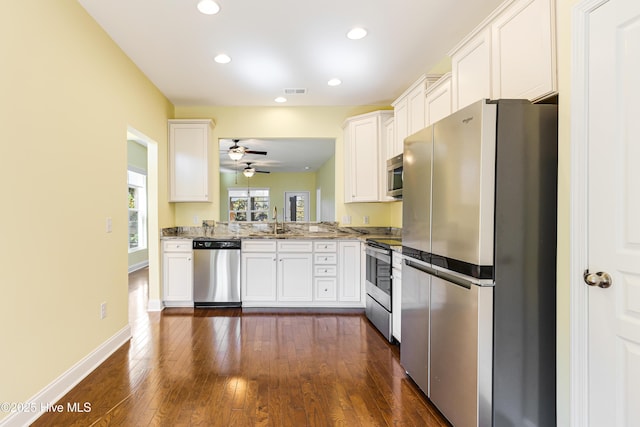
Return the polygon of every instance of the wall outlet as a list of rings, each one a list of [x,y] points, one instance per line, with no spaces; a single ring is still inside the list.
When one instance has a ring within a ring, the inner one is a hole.
[[[106,302],[102,302],[100,306],[100,317],[101,319],[105,319],[107,316],[107,304]]]
[[[342,223],[343,225],[347,225],[351,224],[351,216],[347,215],[346,215],[342,217]]]
[[[112,231],[112,219],[111,217],[107,217],[106,220],[106,233],[111,233]]]
[[[196,215],[194,215],[193,218],[193,224],[196,225],[198,224],[199,220],[198,216]]]
[[[363,218],[363,222],[365,225],[369,224],[369,216],[364,216]]]
[[[309,227],[309,231],[312,232],[317,232],[319,231],[319,227],[315,225],[310,225]]]

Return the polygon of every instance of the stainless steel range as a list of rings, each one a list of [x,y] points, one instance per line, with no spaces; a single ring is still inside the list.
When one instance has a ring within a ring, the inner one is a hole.
[[[392,288],[393,284],[392,273],[392,246],[402,246],[401,241],[396,239],[376,238],[367,238],[366,257],[366,316],[372,323],[385,337],[389,342],[393,342],[392,331]]]

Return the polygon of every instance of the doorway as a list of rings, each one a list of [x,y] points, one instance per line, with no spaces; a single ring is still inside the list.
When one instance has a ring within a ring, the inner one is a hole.
[[[301,192],[285,191],[285,213],[284,217],[286,222],[309,222],[310,213],[310,193],[306,191]]]
[[[162,306],[160,288],[160,246],[158,203],[158,191],[159,187],[158,170],[158,144],[153,140],[129,125],[127,131],[127,141],[134,141],[139,144],[146,147],[147,165],[147,178],[146,182],[147,192],[147,239],[148,261],[148,292],[146,305],[148,311],[162,311]]]

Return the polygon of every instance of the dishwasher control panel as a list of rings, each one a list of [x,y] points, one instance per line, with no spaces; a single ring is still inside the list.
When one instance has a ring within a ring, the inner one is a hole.
[[[193,240],[193,249],[241,249],[241,240]]]

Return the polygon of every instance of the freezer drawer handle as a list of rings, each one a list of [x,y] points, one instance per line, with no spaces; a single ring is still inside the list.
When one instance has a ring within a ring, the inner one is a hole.
[[[413,262],[405,259],[405,263],[406,265],[431,275],[442,279],[453,284],[463,287],[467,289],[471,289],[471,285],[475,285],[471,282],[447,273],[419,264]]]

